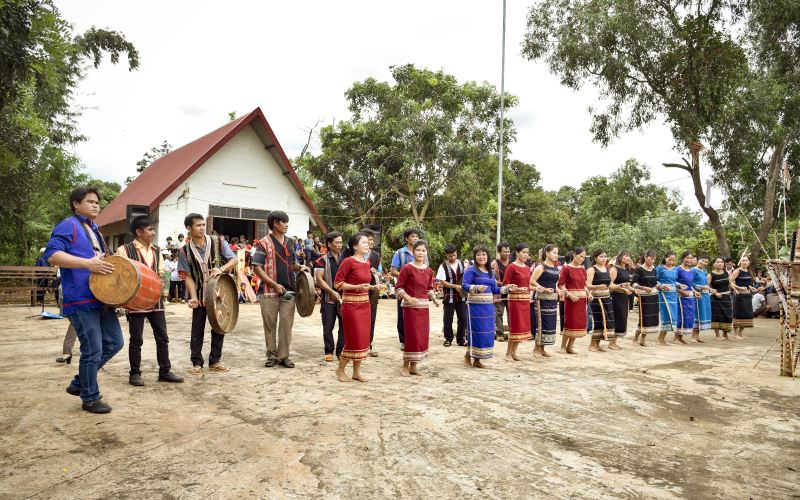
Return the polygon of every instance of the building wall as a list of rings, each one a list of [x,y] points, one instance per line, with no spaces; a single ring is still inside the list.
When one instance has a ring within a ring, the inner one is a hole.
[[[267,150],[251,126],[247,126],[212,156],[180,186],[163,200],[158,209],[158,243],[163,244],[168,235],[177,241],[177,234],[187,232],[182,222],[187,214],[195,212],[207,217],[209,205],[217,205],[258,209],[271,211],[282,210],[290,216],[289,235],[304,237],[310,225],[311,212],[298,193],[294,186]]]

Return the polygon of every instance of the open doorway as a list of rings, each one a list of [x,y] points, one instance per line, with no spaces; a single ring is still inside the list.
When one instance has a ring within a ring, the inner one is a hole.
[[[243,234],[249,242],[255,239],[256,224],[256,220],[226,218],[214,216],[212,222],[212,227],[211,232],[215,231],[220,235],[226,235],[229,242],[234,237],[238,238]]]

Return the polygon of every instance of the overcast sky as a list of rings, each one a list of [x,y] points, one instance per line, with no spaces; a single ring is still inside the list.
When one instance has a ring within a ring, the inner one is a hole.
[[[121,2],[72,0],[55,2],[78,34],[93,26],[120,30],[140,50],[140,70],[128,73],[126,66],[105,64],[98,70],[91,69],[79,88],[76,104],[84,110],[78,125],[89,140],[76,146],[88,172],[97,178],[121,182],[135,171],[135,164],[147,150],[167,139],[176,148],[224,124],[231,110],[240,115],[260,106],[289,156],[297,155],[307,139],[304,129],[321,119],[323,123],[349,118],[343,93],[352,83],[370,77],[389,80],[389,66],[409,63],[454,74],[460,81],[487,81],[500,87],[501,64],[502,0],[381,2],[377,1],[263,2],[149,1]],[[680,160],[667,127],[659,121],[643,131],[624,136],[605,149],[591,141],[589,106],[596,103],[598,93],[591,86],[577,93],[561,85],[542,63],[525,61],[520,54],[527,10],[534,0],[508,0],[505,89],[520,98],[519,106],[509,112],[517,127],[517,142],[511,146],[511,157],[537,165],[545,188],[554,189],[566,184],[575,186],[592,175],[609,174],[631,156],[651,166],[654,182],[680,189],[687,206],[697,209],[686,172],[661,166],[662,162]],[[311,149],[318,152],[319,142],[314,141]]]

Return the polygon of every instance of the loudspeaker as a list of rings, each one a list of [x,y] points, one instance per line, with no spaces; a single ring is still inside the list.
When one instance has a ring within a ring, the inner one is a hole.
[[[129,243],[133,241],[135,236],[131,234],[130,229],[130,225],[134,218],[141,216],[149,216],[149,206],[143,205],[126,205],[126,219],[128,226],[126,229],[125,243]]]

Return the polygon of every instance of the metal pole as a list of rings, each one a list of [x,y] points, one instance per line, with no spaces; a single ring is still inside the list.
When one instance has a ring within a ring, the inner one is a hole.
[[[504,84],[505,62],[505,46],[506,24],[506,0],[503,0],[502,42],[501,76],[500,97],[500,116],[499,139],[499,158],[498,181],[498,200],[496,244],[499,244],[501,239],[502,209],[503,174],[504,138]]]

